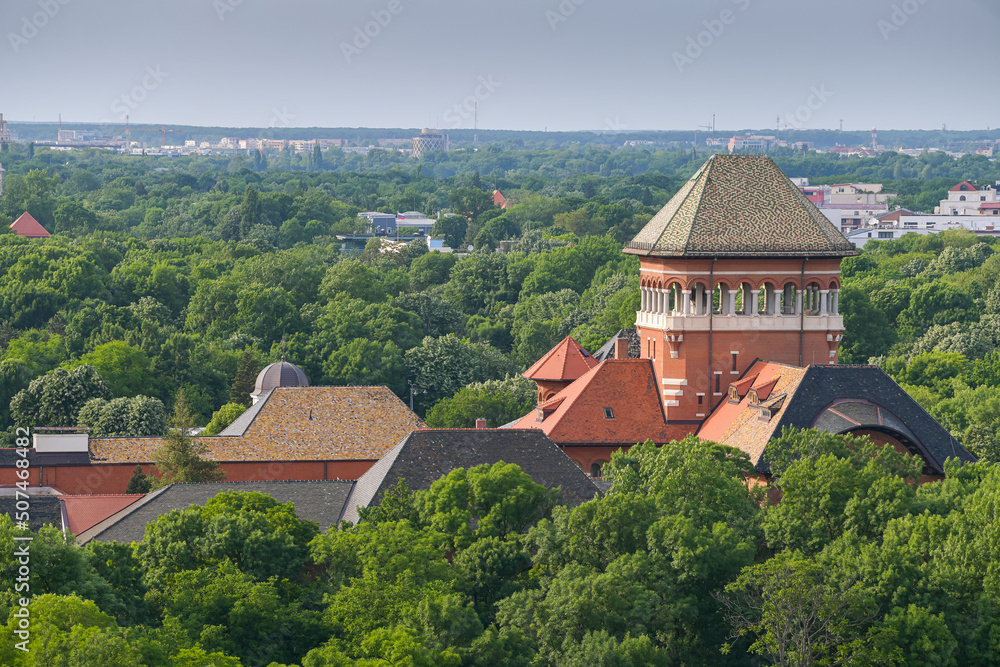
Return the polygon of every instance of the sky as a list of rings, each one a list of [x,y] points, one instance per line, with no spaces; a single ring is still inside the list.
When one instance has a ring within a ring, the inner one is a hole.
[[[401,127],[472,128],[477,104],[480,128],[527,130],[602,130],[693,129],[715,123],[719,129],[768,128],[843,129],[980,129],[1000,125],[1000,88],[995,82],[1000,14],[997,0],[551,0],[121,0],[4,0],[0,23],[0,111],[11,121],[49,121],[122,123],[128,114],[132,122],[243,127]]]

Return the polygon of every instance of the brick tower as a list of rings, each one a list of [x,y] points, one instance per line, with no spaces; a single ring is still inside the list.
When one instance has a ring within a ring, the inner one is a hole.
[[[651,360],[662,395],[665,418],[681,438],[697,427],[725,395],[730,384],[757,358],[799,366],[817,363],[835,364],[844,321],[839,313],[840,259],[857,254],[852,245],[818,209],[798,190],[768,157],[756,155],[716,155],[710,159],[624,249],[641,258],[641,303],[636,325],[642,346],[642,356]]]

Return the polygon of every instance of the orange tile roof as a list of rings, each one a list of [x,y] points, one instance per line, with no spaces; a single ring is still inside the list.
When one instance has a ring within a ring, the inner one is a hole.
[[[768,423],[760,421],[760,406],[751,404],[749,395],[743,396],[738,405],[725,400],[707,418],[696,434],[700,439],[713,441],[740,449],[749,455],[753,464],[757,465],[783,414],[806,372],[807,368],[762,361],[757,361],[747,370],[746,379],[759,378],[761,387],[771,386],[767,394],[777,398],[784,393],[787,397],[777,405]]]
[[[9,227],[19,236],[29,238],[44,238],[52,236],[30,213],[25,212],[20,216]]]
[[[952,187],[949,191],[955,192],[962,191],[978,191],[978,187],[968,181],[964,181],[959,183]]]
[[[731,383],[731,386],[736,388],[740,397],[744,397],[748,392],[758,377],[758,374],[752,373],[737,381],[738,382]]]
[[[760,382],[750,389],[756,393],[758,401],[762,402],[767,400],[776,384],[779,380],[781,376],[775,376],[768,381]]]
[[[414,429],[427,427],[403,402],[384,386],[372,387],[280,387],[273,390],[247,411],[256,411],[240,435],[203,436],[196,438],[208,448],[207,458],[220,461],[335,460],[377,460]],[[152,461],[152,455],[163,443],[162,438],[97,438],[89,440],[92,460],[119,463],[146,463]]]
[[[534,380],[575,381],[599,363],[571,336],[567,336],[526,371],[522,375],[526,378]]]
[[[557,444],[606,444],[627,445],[651,439],[655,442],[670,441],[653,370],[649,359],[609,359],[596,366],[560,392],[540,408],[554,408],[549,416],[538,423],[538,409],[533,410],[513,424],[511,428],[539,428]],[[611,408],[613,417],[606,417],[604,408]]]
[[[71,533],[78,535],[142,498],[146,494],[123,494],[119,495],[63,495],[59,497],[63,504],[68,521],[68,526]]]

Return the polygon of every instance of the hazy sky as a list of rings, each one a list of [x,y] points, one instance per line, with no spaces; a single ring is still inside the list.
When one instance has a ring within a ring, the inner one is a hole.
[[[474,102],[479,101],[479,127],[503,129],[685,129],[710,124],[715,112],[719,128],[773,127],[779,114],[783,126],[810,128],[878,128],[972,129],[1000,126],[1000,88],[996,84],[1000,15],[996,0],[711,0],[700,2],[620,0],[228,0],[4,0],[0,24],[0,110],[9,120],[36,121],[121,121],[128,112],[133,122],[236,126],[472,127]]]

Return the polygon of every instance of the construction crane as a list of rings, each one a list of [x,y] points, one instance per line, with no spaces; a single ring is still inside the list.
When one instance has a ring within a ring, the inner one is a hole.
[[[161,148],[166,145],[165,138],[166,133],[183,133],[179,130],[166,130],[165,125],[161,125],[161,129],[157,130],[154,128],[150,129],[142,128],[130,128],[130,117],[127,114],[126,119],[126,126],[123,128],[114,128],[120,130],[124,129],[126,136],[126,148],[131,149],[131,139],[130,137],[131,131],[148,132],[161,132]]]

